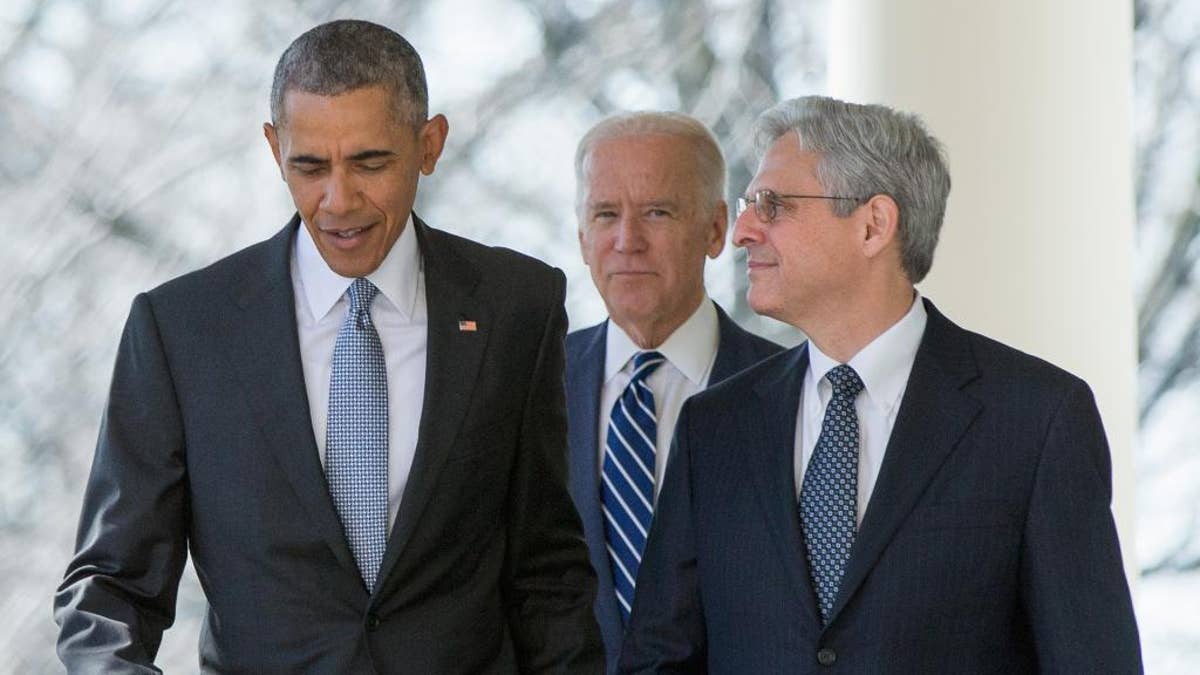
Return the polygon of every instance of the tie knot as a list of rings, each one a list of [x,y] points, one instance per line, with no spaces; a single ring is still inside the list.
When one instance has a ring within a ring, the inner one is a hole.
[[[841,364],[828,372],[825,376],[832,386],[835,397],[842,397],[852,399],[863,389],[864,385],[859,376],[853,368],[845,364]]]
[[[651,375],[666,359],[662,354],[656,351],[642,351],[634,355],[633,364],[634,368],[631,382],[638,381],[643,381]]]
[[[356,278],[351,285],[348,290],[350,298],[350,311],[356,314],[368,311],[373,300],[379,292],[378,288],[365,278]]]
[[[360,327],[364,328],[372,322],[369,310],[372,302],[379,292],[378,288],[365,278],[356,278],[348,289],[350,300],[349,316],[353,318]]]

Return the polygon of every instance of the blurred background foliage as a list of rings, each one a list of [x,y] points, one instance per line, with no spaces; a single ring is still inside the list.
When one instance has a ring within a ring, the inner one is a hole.
[[[678,108],[713,127],[728,156],[731,197],[746,185],[754,169],[749,128],[757,114],[781,98],[824,91],[825,49],[822,33],[827,1],[713,0],[682,3],[663,0],[346,0],[210,0],[202,4],[175,0],[3,0],[0,11],[0,234],[0,406],[0,673],[58,672],[49,602],[72,549],[75,524],[121,325],[134,294],[271,235],[291,216],[292,207],[261,133],[274,61],[295,36],[322,20],[345,17],[367,18],[396,28],[425,58],[433,110],[447,114],[452,133],[437,172],[421,184],[416,210],[437,227],[533,254],[565,270],[569,279],[568,308],[574,329],[605,315],[578,254],[573,207],[575,142],[590,125],[614,110]],[[1200,453],[1186,423],[1199,403],[1197,356],[1200,349],[1200,295],[1192,275],[1200,248],[1199,18],[1196,3],[1183,0],[1140,0],[1135,4],[1141,398],[1142,440],[1139,450],[1139,554],[1146,571],[1138,597],[1149,673],[1200,661],[1200,619],[1183,625],[1166,615],[1183,592],[1200,608]],[[729,249],[707,271],[710,294],[752,329],[791,344],[800,338],[779,324],[752,316],[745,304],[740,255]],[[158,663],[168,672],[193,672],[203,597],[189,568],[181,592],[177,623],[165,639]]]

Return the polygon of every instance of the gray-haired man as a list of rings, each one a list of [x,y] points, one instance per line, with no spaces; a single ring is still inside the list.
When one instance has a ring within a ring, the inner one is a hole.
[[[639,588],[621,662],[622,672],[1065,673],[1133,673],[1141,670],[1138,635],[1112,517],[1108,446],[1091,392],[1083,381],[1047,363],[956,326],[913,289],[929,270],[951,183],[940,146],[915,117],[884,108],[811,97],[781,102],[758,122],[762,159],[735,223],[734,244],[747,248],[751,307],[802,329],[810,340],[688,400],[677,423],[674,451],[641,568],[641,578],[656,580]]]
[[[339,20],[313,28],[290,45],[277,66],[266,137],[299,213],[275,237],[137,297],[125,329],[81,518],[77,549],[55,601],[60,656],[72,672],[128,672],[151,669],[162,632],[172,622],[177,581],[189,551],[209,602],[199,647],[202,671],[272,673],[361,673],[601,672],[604,657],[591,607],[596,585],[566,486],[563,368],[564,278],[560,272],[511,251],[493,249],[432,229],[411,212],[420,174],[432,174],[448,131],[444,116],[429,117],[421,59],[403,38],[380,25]]]

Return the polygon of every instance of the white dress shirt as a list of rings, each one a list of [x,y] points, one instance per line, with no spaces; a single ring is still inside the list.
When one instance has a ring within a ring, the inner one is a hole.
[[[670,335],[656,350],[667,359],[645,380],[654,395],[656,420],[655,499],[661,487],[675,425],[681,408],[686,399],[706,387],[716,356],[719,340],[718,318],[714,304],[705,296],[693,314]],[[599,456],[598,468],[602,471],[609,421],[612,409],[632,377],[633,357],[642,350],[614,321],[607,322],[604,374],[598,418]]]
[[[371,304],[370,313],[383,348],[387,370],[388,394],[388,529],[393,525],[414,458],[423,403],[426,364],[427,318],[423,269],[411,215],[400,236],[378,268],[366,277],[381,291]],[[349,308],[348,288],[354,279],[341,276],[332,271],[321,256],[306,227],[301,224],[295,240],[291,267],[300,351],[312,425],[321,464],[325,463],[327,418],[332,357],[337,335]]]
[[[860,451],[858,464],[856,520],[861,523],[880,470],[888,443],[926,325],[927,315],[919,294],[915,294],[913,304],[905,316],[852,357],[848,363],[857,373],[865,386],[855,402],[860,438]],[[797,497],[800,493],[805,471],[818,439],[826,408],[832,396],[832,386],[824,375],[840,364],[823,353],[810,340],[808,344],[809,365],[803,379],[794,447],[795,484]]]

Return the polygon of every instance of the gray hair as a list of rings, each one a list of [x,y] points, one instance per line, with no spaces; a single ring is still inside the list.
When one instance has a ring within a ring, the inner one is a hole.
[[[783,101],[761,115],[755,126],[756,146],[761,157],[779,137],[790,131],[797,131],[802,148],[818,154],[817,178],[830,195],[866,198],[880,194],[890,196],[899,206],[899,233],[902,266],[911,283],[920,282],[930,270],[943,219],[950,186],[950,178],[943,145],[930,134],[917,116],[880,105],[861,105],[821,96],[808,96]],[[849,215],[860,203],[836,200],[833,204],[834,213],[841,217]]]
[[[397,119],[418,126],[426,121],[428,110],[428,94],[422,60],[410,43],[397,33],[381,25],[359,20],[336,20],[319,25],[300,35],[282,54],[274,72],[270,101],[271,122],[278,126],[284,122],[283,103],[286,92],[296,90],[323,96],[334,96],[364,87],[381,86],[393,95]]]
[[[690,167],[680,167],[681,171],[691,169],[697,191],[696,196],[704,200],[709,208],[714,208],[725,199],[726,166],[720,146],[710,130],[701,122],[683,113],[660,111],[635,111],[616,114],[601,121],[591,128],[579,142],[575,156],[576,194],[576,209],[578,214],[582,214],[586,182],[585,171],[588,158],[597,143],[604,140],[643,135],[664,135],[677,137],[685,141],[693,157]]]

